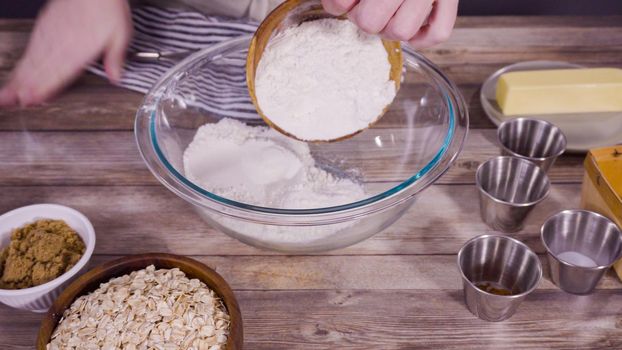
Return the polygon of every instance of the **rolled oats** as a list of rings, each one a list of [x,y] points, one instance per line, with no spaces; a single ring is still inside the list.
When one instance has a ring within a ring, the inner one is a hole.
[[[52,336],[51,342],[47,346],[47,350],[86,349],[121,349],[130,350],[153,349],[171,350],[186,349],[206,349],[213,350],[224,349],[229,331],[230,319],[221,299],[201,281],[187,278],[185,274],[177,268],[156,270],[153,265],[144,269],[116,278],[100,285],[99,289],[87,295],[81,296],[67,309]]]

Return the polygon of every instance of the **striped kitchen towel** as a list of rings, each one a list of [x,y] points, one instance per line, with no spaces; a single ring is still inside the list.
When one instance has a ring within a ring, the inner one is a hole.
[[[175,9],[166,9],[147,6],[133,9],[134,36],[129,48],[129,52],[155,52],[180,53],[193,52],[236,37],[251,35],[256,30],[258,23],[252,21],[213,16],[206,16],[199,13]],[[193,76],[192,83],[179,87],[179,93],[184,95],[186,101],[193,101],[194,106],[205,110],[219,117],[250,118],[258,118],[257,114],[248,94],[245,78],[246,49],[239,52],[220,60],[215,64],[198,69]],[[173,60],[165,60],[146,62],[127,59],[120,85],[131,90],[146,93],[162,75],[174,66],[177,62]],[[96,63],[87,70],[93,73],[105,77],[102,63]]]

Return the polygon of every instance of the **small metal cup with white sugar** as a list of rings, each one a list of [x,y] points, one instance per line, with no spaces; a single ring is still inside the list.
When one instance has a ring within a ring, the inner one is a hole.
[[[588,294],[592,292],[605,273],[616,261],[622,257],[622,233],[615,223],[600,214],[584,210],[565,210],[549,218],[541,228],[541,239],[547,251],[551,279],[560,289],[573,294]]]

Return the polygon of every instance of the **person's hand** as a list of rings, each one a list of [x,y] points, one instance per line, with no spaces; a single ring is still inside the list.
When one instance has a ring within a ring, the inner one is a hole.
[[[457,14],[458,0],[321,0],[326,11],[333,15],[340,16],[345,14],[364,31],[373,34],[379,34],[388,39],[405,41],[415,48],[423,48],[435,45],[448,39],[454,26]]]
[[[24,55],[18,63],[5,86],[0,91],[0,105],[31,105],[45,101],[76,78],[87,65],[103,55],[104,66],[109,79],[114,82],[120,79],[126,50],[132,33],[132,27],[128,0],[51,0],[42,11],[35,24],[30,41]]]

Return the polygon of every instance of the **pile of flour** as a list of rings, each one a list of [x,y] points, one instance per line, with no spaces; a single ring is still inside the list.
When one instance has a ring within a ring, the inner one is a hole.
[[[273,208],[304,209],[335,206],[354,202],[363,199],[365,195],[362,186],[349,179],[339,178],[317,167],[306,143],[290,139],[267,127],[252,127],[232,119],[223,119],[219,122],[201,126],[184,153],[183,162],[186,177],[199,186],[209,191],[225,198],[248,204]]]
[[[364,33],[348,20],[330,19],[320,19],[287,29],[270,40],[257,67],[255,85],[258,104],[264,114],[275,124],[288,133],[302,140],[331,140],[352,134],[366,128],[380,116],[384,108],[391,103],[396,94],[395,82],[389,79],[391,67],[387,54],[380,37]]]

